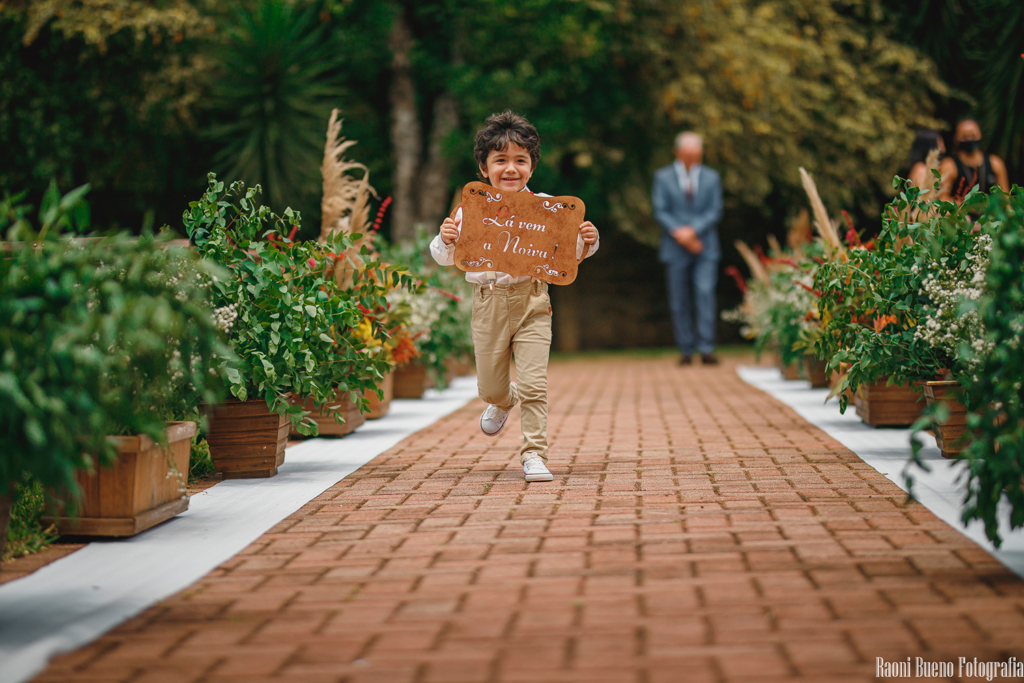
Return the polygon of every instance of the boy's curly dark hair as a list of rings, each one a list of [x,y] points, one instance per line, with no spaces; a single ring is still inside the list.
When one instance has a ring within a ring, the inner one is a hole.
[[[533,169],[535,169],[540,157],[540,143],[538,131],[526,118],[509,110],[487,117],[485,127],[476,133],[474,155],[479,167],[486,167],[487,157],[492,150],[505,151],[511,141],[529,152]],[[481,172],[480,177],[486,177]]]

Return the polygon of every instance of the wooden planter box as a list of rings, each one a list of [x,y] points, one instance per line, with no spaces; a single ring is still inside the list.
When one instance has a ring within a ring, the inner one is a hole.
[[[932,405],[938,402],[946,404],[949,410],[949,417],[943,422],[934,421],[934,431],[937,444],[943,457],[952,459],[957,457],[959,453],[965,449],[970,442],[970,438],[964,438],[967,427],[967,409],[958,399],[960,391],[960,383],[953,381],[929,381],[924,383],[924,393],[928,405]]]
[[[830,379],[826,372],[827,362],[818,359],[812,356],[808,355],[803,358],[804,373],[806,378],[810,383],[812,388],[829,388],[830,384]]]
[[[318,436],[329,436],[340,437],[351,433],[365,422],[365,417],[356,404],[348,396],[348,392],[339,390],[336,394],[335,404],[341,404],[339,411],[344,419],[344,424],[339,425],[334,416],[325,406],[322,411],[315,407],[313,399],[307,399],[303,405],[303,409],[310,412],[309,418],[313,419],[318,425]],[[305,436],[292,429],[291,436],[301,437]]]
[[[390,404],[394,394],[393,390],[394,384],[394,378],[391,372],[385,374],[378,386],[383,390],[383,398],[378,398],[376,391],[365,391],[363,395],[369,402],[369,412],[365,415],[366,419],[378,419],[386,415],[390,408]]]
[[[854,401],[857,415],[867,424],[873,427],[887,426],[892,427],[906,427],[912,425],[921,415],[925,405],[920,399],[920,391],[904,386],[886,386],[884,380],[868,385],[860,385],[854,397]]]
[[[270,412],[263,398],[245,401],[231,400],[215,408],[210,416],[210,427],[206,437],[215,469],[226,478],[262,478],[274,476],[283,462],[290,427],[290,423],[287,417]]]
[[[411,398],[417,399],[421,398],[426,389],[432,386],[424,365],[418,361],[412,361],[401,366],[397,367],[393,373],[393,392],[394,398],[402,399]]]
[[[185,492],[189,468],[191,441],[196,432],[196,422],[170,422],[167,427],[168,449],[163,449],[147,436],[121,436],[109,437],[117,442],[118,453],[117,460],[111,467],[102,467],[92,474],[82,471],[75,474],[83,495],[77,516],[60,516],[44,519],[44,524],[54,524],[61,534],[122,537],[135,535],[188,509],[189,499]]]

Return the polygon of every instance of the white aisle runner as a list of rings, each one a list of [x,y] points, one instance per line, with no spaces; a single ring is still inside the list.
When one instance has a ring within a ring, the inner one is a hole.
[[[792,408],[804,419],[826,432],[903,490],[907,490],[904,473],[911,451],[909,429],[874,429],[863,423],[856,415],[852,405],[841,415],[836,399],[825,405],[828,389],[811,389],[807,381],[785,381],[776,368],[740,367],[737,372],[744,381],[762,390]],[[965,487],[958,479],[963,463],[944,459],[930,434],[924,433],[920,436],[925,446],[920,455],[931,468],[930,473],[914,466],[910,472],[914,479],[914,497],[938,517],[974,541],[1009,569],[1024,579],[1024,527],[1011,532],[1009,524],[1009,506],[1004,503],[1000,518],[1001,547],[997,550],[985,535],[983,525],[977,520],[965,528],[961,520]]]
[[[444,392],[428,391],[423,400],[394,400],[387,417],[369,422],[343,439],[312,439],[287,450],[285,462],[273,479],[226,480],[192,497],[188,511],[130,539],[94,542],[28,576],[0,586],[0,683],[21,683],[43,670],[50,658],[88,643],[157,602],[189,586],[240,551],[313,498],[401,440],[477,398],[475,378],[459,378]]]

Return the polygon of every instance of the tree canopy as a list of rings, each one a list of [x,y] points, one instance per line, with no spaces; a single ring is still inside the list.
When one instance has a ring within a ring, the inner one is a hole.
[[[944,102],[967,102],[963,82],[935,66],[982,59],[976,30],[957,30],[955,0],[928,0],[952,13],[946,41],[935,37],[929,14],[919,16],[889,0],[679,0],[525,0],[514,4],[460,0],[158,0],[138,4],[127,0],[5,2],[0,11],[5,48],[0,57],[0,138],[11,153],[0,173],[0,191],[42,191],[54,177],[64,186],[92,183],[98,218],[133,224],[148,210],[171,225],[212,168],[269,188],[276,204],[291,204],[317,224],[319,184],[316,167],[330,110],[342,108],[347,138],[360,141],[351,154],[369,167],[378,192],[395,195],[394,235],[410,235],[414,223],[439,221],[459,187],[475,177],[471,140],[487,115],[509,107],[528,116],[541,131],[543,155],[532,185],[541,190],[582,196],[595,219],[650,243],[659,234],[650,214],[650,179],[655,168],[670,161],[672,136],[685,127],[705,135],[708,162],[723,172],[730,228],[737,234],[777,227],[803,204],[797,167],[813,172],[827,204],[876,217],[916,127],[943,127]],[[1024,11],[1011,0],[971,0],[971,13],[1009,17],[998,33],[1000,50],[1020,40]],[[992,76],[972,90],[1019,93],[1019,48],[1015,63],[987,64]],[[996,140],[1021,140],[1019,117],[1005,116],[983,124]],[[947,63],[941,53],[951,41],[963,46]]]

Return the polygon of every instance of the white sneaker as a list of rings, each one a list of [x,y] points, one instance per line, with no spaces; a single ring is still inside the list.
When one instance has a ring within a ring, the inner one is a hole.
[[[528,482],[553,481],[553,476],[542,459],[538,456],[532,456],[526,458],[523,464],[525,479]]]
[[[482,414],[480,420],[480,428],[485,435],[493,437],[497,436],[503,429],[507,420],[510,410],[505,410],[494,404],[489,404]],[[516,389],[516,383],[512,381],[511,385]]]

